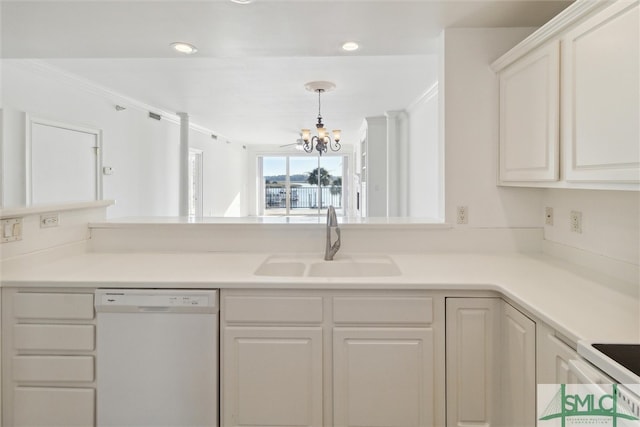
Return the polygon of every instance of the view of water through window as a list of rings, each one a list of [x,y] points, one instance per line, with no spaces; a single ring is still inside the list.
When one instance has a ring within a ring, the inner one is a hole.
[[[340,156],[309,157],[305,156],[263,156],[262,161],[262,172],[264,187],[263,201],[264,215],[324,215],[329,205],[333,205],[341,215],[344,207],[343,175],[344,171],[344,157]]]

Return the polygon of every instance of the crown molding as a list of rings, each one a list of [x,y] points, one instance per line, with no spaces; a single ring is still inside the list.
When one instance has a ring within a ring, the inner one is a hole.
[[[491,64],[491,69],[495,72],[499,72],[519,58],[553,38],[557,37],[568,28],[595,11],[604,8],[613,3],[613,0],[578,0],[526,38]]]
[[[124,104],[128,108],[132,108],[147,112],[153,112],[162,116],[162,119],[174,124],[180,125],[180,118],[177,113],[170,112],[135,99],[72,73],[38,59],[12,59],[11,62],[16,63],[29,68],[44,75],[51,76],[63,82],[98,96],[105,98],[118,105]],[[190,122],[188,127],[192,130],[207,135],[215,135],[218,141],[223,141],[230,142],[228,138],[210,129],[192,122]]]
[[[422,94],[411,103],[409,105],[406,109],[406,111],[410,112],[414,109],[420,104],[428,101],[434,97],[438,95],[438,90],[439,84],[440,83],[436,82]]]

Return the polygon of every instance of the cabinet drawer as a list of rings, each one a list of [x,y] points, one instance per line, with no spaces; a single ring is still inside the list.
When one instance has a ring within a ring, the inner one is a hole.
[[[229,296],[224,299],[223,309],[224,317],[227,323],[321,323],[323,319],[323,302],[321,297],[281,297],[261,296],[257,297]]]
[[[93,294],[50,293],[18,293],[14,295],[13,303],[14,317],[21,319],[54,319],[87,320],[93,319],[94,315]]]
[[[50,382],[54,381],[67,382],[90,382],[94,380],[94,358],[91,356],[17,356],[13,358],[13,379],[16,381],[37,381]]]
[[[428,297],[336,297],[333,301],[333,318],[335,324],[355,324],[359,323],[376,324],[428,324],[433,322],[433,299]]]
[[[29,324],[19,324],[14,326],[14,346],[16,350],[69,350],[92,351],[95,346],[95,334],[93,325],[51,325]]]
[[[87,388],[50,388],[28,387],[16,387],[14,397],[14,426],[45,426],[49,427],[54,426],[93,426],[95,417],[95,390]]]

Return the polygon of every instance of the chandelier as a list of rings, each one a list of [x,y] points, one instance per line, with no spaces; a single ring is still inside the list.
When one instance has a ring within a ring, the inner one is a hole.
[[[335,84],[331,82],[316,81],[307,83],[305,86],[306,90],[318,93],[318,114],[316,126],[317,135],[311,135],[311,129],[301,129],[301,135],[303,142],[302,148],[308,153],[312,153],[314,149],[321,155],[327,152],[329,147],[333,151],[339,151],[341,147],[340,141],[341,137],[341,130],[332,130],[333,140],[330,136],[322,121],[321,110],[321,94],[335,89]]]

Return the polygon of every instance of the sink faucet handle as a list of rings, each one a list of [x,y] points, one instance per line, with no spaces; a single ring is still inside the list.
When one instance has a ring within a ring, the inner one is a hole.
[[[327,225],[330,227],[337,227],[338,225],[337,217],[335,209],[332,205],[330,205],[327,212]]]

